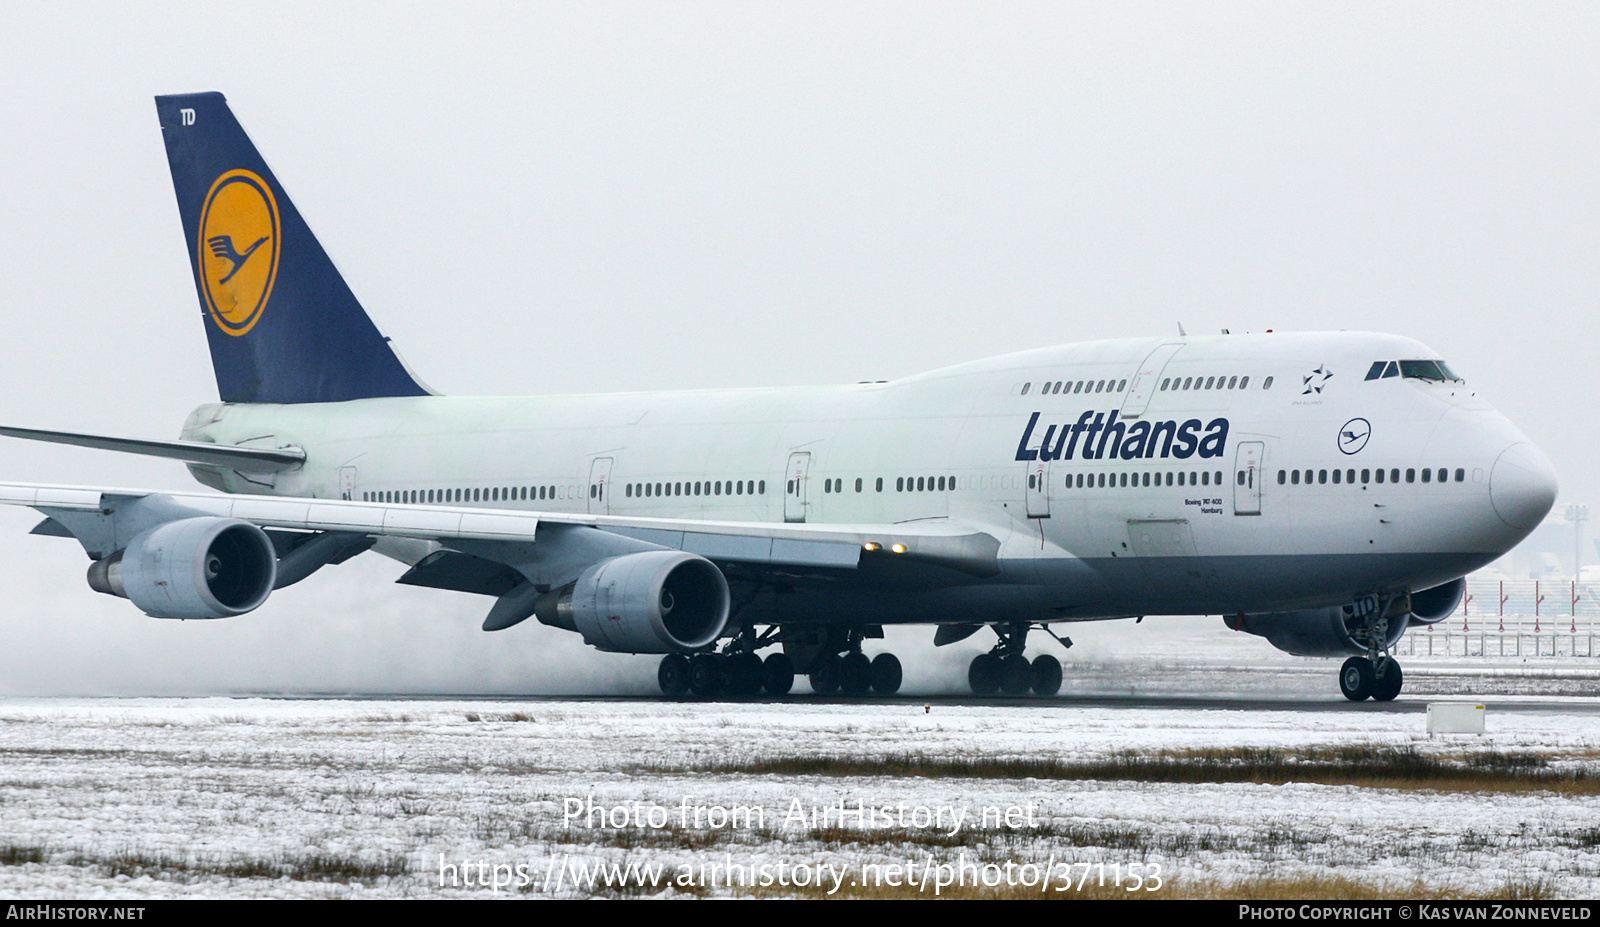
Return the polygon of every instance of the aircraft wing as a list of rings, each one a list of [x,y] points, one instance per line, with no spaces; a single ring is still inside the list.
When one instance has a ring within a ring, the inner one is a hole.
[[[106,557],[125,547],[138,533],[160,524],[193,517],[240,519],[266,529],[429,541],[487,560],[516,565],[543,563],[540,581],[555,584],[568,580],[565,575],[613,552],[652,549],[682,550],[716,562],[803,568],[856,569],[867,556],[934,564],[977,577],[996,574],[999,541],[989,533],[955,520],[933,519],[897,524],[802,524],[703,520],[507,510],[444,505],[412,505],[254,495],[143,491],[0,482],[0,504],[34,507],[61,527],[36,529],[36,533],[69,534],[82,542],[92,558]]]

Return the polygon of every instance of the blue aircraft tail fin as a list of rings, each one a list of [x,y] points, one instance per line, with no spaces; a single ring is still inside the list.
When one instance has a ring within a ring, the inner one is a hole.
[[[367,315],[218,92],[155,97],[221,399],[226,402],[291,403],[330,402],[379,397],[428,395],[429,391],[413,377]]]

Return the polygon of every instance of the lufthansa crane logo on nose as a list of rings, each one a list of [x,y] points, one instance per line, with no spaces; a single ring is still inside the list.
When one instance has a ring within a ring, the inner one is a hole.
[[[1355,418],[1342,425],[1338,437],[1338,447],[1345,455],[1354,455],[1363,449],[1367,443],[1371,433],[1370,423],[1365,418]]]
[[[197,261],[202,292],[211,318],[223,332],[233,336],[244,336],[259,321],[272,292],[281,253],[281,230],[279,210],[273,192],[262,178],[249,170],[228,171],[216,179],[207,195],[200,218]]]

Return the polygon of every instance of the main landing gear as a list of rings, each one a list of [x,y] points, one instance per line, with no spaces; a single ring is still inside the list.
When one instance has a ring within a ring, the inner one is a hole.
[[[759,635],[751,628],[739,634],[720,653],[672,654],[663,657],[658,668],[658,680],[662,693],[673,698],[691,695],[699,698],[773,696],[790,694],[797,674],[796,663],[802,665],[815,695],[895,695],[904,677],[900,660],[889,652],[869,658],[860,650],[865,633],[862,629],[833,627],[784,633],[781,628],[771,628]],[[784,650],[760,657],[757,650],[782,643]]]
[[[663,694],[672,697],[691,695],[701,698],[711,698],[720,696],[747,697],[764,693],[773,696],[787,695],[792,688],[795,676],[793,666],[787,655],[780,653],[769,654],[764,660],[751,650],[729,653],[670,654],[662,658],[658,668],[658,683]]]
[[[1030,692],[1041,697],[1054,696],[1059,692],[1063,676],[1060,661],[1052,655],[1039,655],[1030,662],[1024,655],[1026,636],[1031,627],[1027,622],[1015,622],[993,627],[1000,639],[990,652],[976,656],[969,666],[968,679],[970,688],[975,695],[990,696],[997,694],[1022,697]],[[1057,637],[1065,647],[1071,647],[1071,640]]]

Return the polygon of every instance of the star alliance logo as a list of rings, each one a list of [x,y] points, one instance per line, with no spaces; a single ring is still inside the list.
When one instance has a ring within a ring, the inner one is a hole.
[[[1308,395],[1314,393],[1321,394],[1324,386],[1333,375],[1331,371],[1326,369],[1325,365],[1322,365],[1303,377],[1304,388],[1302,395]]]

